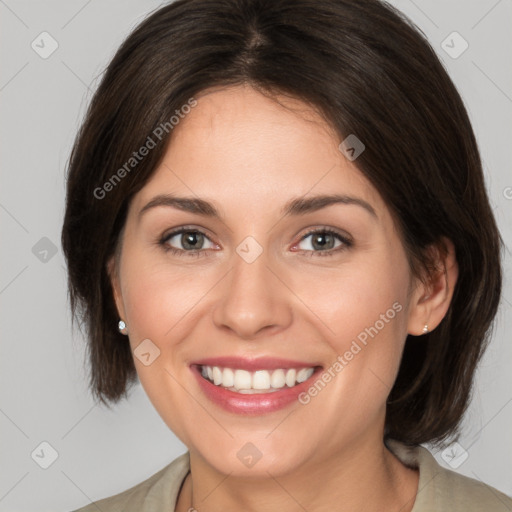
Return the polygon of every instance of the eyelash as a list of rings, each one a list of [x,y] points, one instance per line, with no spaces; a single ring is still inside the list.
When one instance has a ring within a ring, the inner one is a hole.
[[[325,257],[333,256],[339,252],[349,249],[353,246],[352,240],[338,232],[329,228],[317,228],[306,233],[299,241],[296,245],[312,235],[319,233],[331,235],[344,244],[336,248],[323,251],[299,250],[294,252],[312,257],[316,256]],[[164,235],[158,241],[158,245],[162,247],[165,252],[178,256],[195,257],[200,257],[207,256],[207,250],[203,249],[186,251],[187,250],[177,249],[167,244],[168,240],[179,234],[186,233],[199,233],[203,235],[211,241],[207,235],[201,229],[182,227]]]

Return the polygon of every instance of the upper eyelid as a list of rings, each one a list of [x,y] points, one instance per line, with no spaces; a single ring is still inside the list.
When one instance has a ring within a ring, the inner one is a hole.
[[[204,228],[184,226],[174,228],[164,232],[160,238],[164,240],[185,232],[197,232],[202,234],[213,242],[212,238],[209,233],[209,231]]]

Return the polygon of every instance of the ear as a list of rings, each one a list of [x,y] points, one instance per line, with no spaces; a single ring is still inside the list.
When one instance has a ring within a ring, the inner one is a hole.
[[[424,334],[423,329],[427,324],[429,332],[434,330],[441,322],[449,308],[458,276],[458,266],[454,246],[451,240],[443,237],[442,241],[446,248],[446,252],[440,245],[431,246],[435,268],[431,275],[426,278],[424,283],[417,278],[415,288],[412,293],[410,304],[408,326],[408,333],[417,336]]]
[[[125,320],[125,313],[124,304],[122,298],[121,288],[118,269],[115,254],[107,261],[107,273],[109,277],[118,314],[121,319]]]

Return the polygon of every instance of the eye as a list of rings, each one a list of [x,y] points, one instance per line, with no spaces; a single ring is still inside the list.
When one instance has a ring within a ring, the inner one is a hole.
[[[208,255],[208,249],[214,249],[218,247],[210,239],[205,233],[198,229],[186,227],[182,227],[164,235],[158,242],[161,247],[167,252],[180,256],[193,256],[198,257]],[[291,249],[309,256],[329,256],[351,247],[353,243],[349,237],[331,229],[325,228],[320,228],[311,231],[301,238],[301,240]]]
[[[353,246],[353,242],[345,235],[343,235],[331,229],[321,228],[309,232],[303,237],[299,243],[295,245],[301,252],[310,253],[311,256],[327,256]]]
[[[166,251],[170,251],[175,254],[200,255],[201,251],[208,249],[212,249],[216,247],[206,234],[199,230],[190,228],[181,228],[163,236],[159,243],[163,246]]]

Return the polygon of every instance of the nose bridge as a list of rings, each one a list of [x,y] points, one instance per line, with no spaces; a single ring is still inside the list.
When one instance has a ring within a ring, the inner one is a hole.
[[[286,295],[286,289],[273,274],[269,267],[272,266],[268,251],[253,237],[246,237],[236,248],[233,254],[231,270],[226,279],[214,313],[214,322],[219,327],[228,327],[240,337],[247,338],[253,338],[262,330],[272,327],[276,329],[285,327],[291,320],[290,304]]]

